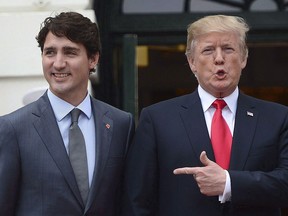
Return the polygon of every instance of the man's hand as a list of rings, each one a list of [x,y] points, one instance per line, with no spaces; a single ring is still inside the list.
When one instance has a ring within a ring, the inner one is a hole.
[[[200,155],[200,160],[204,166],[202,167],[187,167],[179,168],[174,170],[173,173],[177,175],[182,174],[188,174],[193,175],[193,176],[197,183],[201,193],[208,196],[213,196],[222,195],[224,191],[226,179],[226,175],[225,170],[220,167],[219,165],[212,161],[208,158],[205,151],[203,151]]]

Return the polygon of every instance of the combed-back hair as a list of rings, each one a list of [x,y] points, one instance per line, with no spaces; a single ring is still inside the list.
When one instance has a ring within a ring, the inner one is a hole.
[[[248,58],[248,49],[246,43],[246,35],[249,30],[249,26],[243,18],[235,16],[219,15],[210,15],[200,19],[190,24],[187,29],[187,39],[186,54],[188,55],[193,54],[196,40],[198,36],[211,32],[235,32],[239,36],[240,42],[240,47],[244,58]]]

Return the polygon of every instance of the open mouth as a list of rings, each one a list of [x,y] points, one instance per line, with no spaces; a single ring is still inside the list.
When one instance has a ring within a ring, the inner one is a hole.
[[[69,76],[69,74],[67,73],[52,73],[53,76],[57,78],[64,78]]]
[[[220,70],[218,70],[215,74],[217,77],[222,78],[226,75],[226,72],[222,69]]]

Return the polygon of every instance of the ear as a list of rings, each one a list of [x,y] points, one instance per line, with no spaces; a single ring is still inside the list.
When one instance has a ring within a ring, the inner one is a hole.
[[[89,68],[91,69],[95,68],[98,63],[99,59],[99,52],[95,53],[97,54],[92,55],[89,59]]]
[[[247,57],[246,57],[242,60],[241,65],[241,69],[244,69],[246,67],[247,61]]]

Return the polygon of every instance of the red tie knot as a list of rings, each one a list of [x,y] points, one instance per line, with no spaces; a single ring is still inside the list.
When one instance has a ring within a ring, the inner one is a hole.
[[[221,110],[226,106],[226,102],[224,100],[220,99],[216,99],[212,104],[216,109],[221,109]]]

